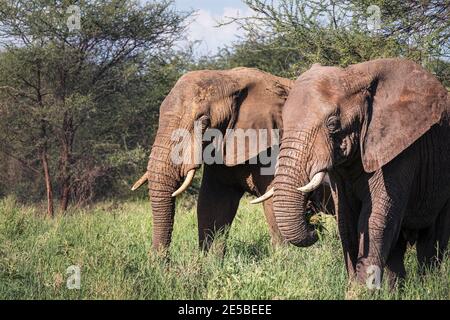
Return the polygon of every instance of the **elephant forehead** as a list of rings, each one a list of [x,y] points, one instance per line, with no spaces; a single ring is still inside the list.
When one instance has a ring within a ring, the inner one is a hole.
[[[215,95],[217,95],[217,87],[210,85],[206,86],[202,84],[198,84],[195,89],[196,92],[195,97],[195,102],[198,103],[209,100]]]
[[[336,107],[338,104],[338,97],[331,97],[327,94],[323,94],[320,90],[312,86],[305,86],[299,85],[294,93],[292,91],[283,109],[284,118],[286,119],[286,123],[291,119],[293,123],[298,122],[300,119],[305,120],[322,119],[327,115],[336,111]]]

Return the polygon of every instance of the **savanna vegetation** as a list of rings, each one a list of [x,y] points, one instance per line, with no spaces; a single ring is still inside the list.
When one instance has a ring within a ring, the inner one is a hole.
[[[348,288],[346,271],[342,261],[341,246],[335,222],[332,216],[321,216],[321,240],[311,248],[300,249],[292,246],[284,246],[273,250],[261,207],[251,206],[245,198],[231,229],[225,259],[219,253],[224,239],[219,239],[210,253],[206,255],[198,251],[195,207],[192,193],[179,200],[169,261],[160,257],[151,250],[150,231],[152,226],[148,201],[135,201],[121,202],[107,201],[83,208],[74,208],[64,215],[57,215],[53,219],[40,217],[40,208],[20,205],[11,197],[1,200],[0,208],[0,299],[342,299],[347,298],[370,299],[450,299],[450,259],[446,259],[441,269],[432,271],[422,278],[419,273],[414,250],[408,250],[406,261],[408,277],[402,290],[388,291],[387,282],[383,282],[381,289],[370,292],[356,288]],[[66,269],[73,265],[80,267],[80,289],[67,289],[67,282],[73,273]]]
[[[180,76],[190,70],[230,68],[240,66],[255,67],[283,77],[294,78],[315,63],[343,66],[381,57],[405,57],[421,63],[450,88],[449,5],[447,0],[416,1],[360,0],[305,1],[301,0],[242,0],[254,12],[250,17],[225,19],[218,24],[237,23],[245,30],[244,36],[231,45],[218,49],[216,53],[200,56],[196,51],[196,44],[186,41],[187,26],[195,17],[195,12],[178,11],[171,0],[138,1],[130,0],[87,1],[65,0],[1,0],[0,5],[0,200],[0,299],[29,298],[263,298],[272,299],[295,298],[345,298],[346,278],[335,223],[333,217],[321,216],[322,237],[319,243],[306,250],[288,247],[272,249],[261,209],[244,200],[230,234],[227,254],[223,260],[215,254],[205,255],[198,252],[195,210],[195,187],[177,201],[178,210],[169,262],[150,252],[151,216],[146,190],[131,193],[130,186],[144,171],[157,126],[159,105]],[[423,278],[419,277],[413,251],[407,255],[408,278],[403,291],[388,292],[385,288],[362,298],[450,299],[449,259],[437,270]],[[79,265],[83,268],[81,290],[67,290],[66,285],[66,268],[71,265]],[[67,10],[71,4],[80,7],[80,28],[68,28],[74,13]]]

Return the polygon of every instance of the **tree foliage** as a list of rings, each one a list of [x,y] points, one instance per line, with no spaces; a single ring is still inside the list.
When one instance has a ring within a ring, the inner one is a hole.
[[[402,2],[391,0],[358,0],[354,1],[340,0],[310,1],[298,0],[243,0],[255,13],[249,17],[230,19],[227,23],[236,22],[247,32],[243,41],[225,49],[221,52],[216,62],[225,66],[245,65],[262,69],[280,75],[294,78],[315,63],[344,66],[377,58],[402,56],[414,60],[427,66],[445,81],[445,71],[449,55],[449,29],[450,3],[446,1],[410,1]]]
[[[0,3],[0,34],[3,49],[0,64],[1,107],[6,116],[2,118],[2,128],[13,139],[3,139],[0,147],[4,154],[14,154],[17,161],[32,168],[33,172],[44,171],[48,198],[55,189],[61,198],[61,208],[65,211],[70,199],[80,201],[92,198],[97,179],[110,172],[111,167],[106,160],[110,154],[115,152],[128,143],[136,144],[127,140],[131,122],[123,123],[121,115],[151,114],[148,109],[157,107],[142,98],[151,95],[154,103],[158,103],[163,92],[149,92],[153,73],[165,73],[164,68],[174,62],[167,54],[183,33],[189,13],[174,11],[172,3],[167,1],[155,1],[142,4],[138,1],[126,0],[94,1],[61,1],[39,0],[35,1],[9,0]],[[74,13],[66,10],[71,5],[77,5],[80,13],[79,28],[72,29],[67,26]],[[151,128],[153,122],[143,123],[149,118],[141,115],[142,121],[135,119],[141,130]],[[53,211],[50,206],[53,201],[49,200],[49,214]]]

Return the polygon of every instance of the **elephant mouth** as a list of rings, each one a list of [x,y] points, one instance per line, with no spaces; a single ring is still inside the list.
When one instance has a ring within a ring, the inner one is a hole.
[[[313,200],[309,199],[306,201],[305,214],[305,220],[307,225],[307,229],[312,232],[318,235],[323,233],[327,230],[324,218],[324,215],[328,215],[331,214],[327,209],[326,203],[322,201],[317,202],[317,199]]]
[[[305,209],[305,213],[307,217],[312,216],[320,211],[320,210],[319,206],[312,201],[308,199],[307,204]]]
[[[318,215],[323,212],[321,204],[318,204],[313,201],[309,200],[308,200],[306,205],[305,212],[305,217],[308,224],[308,228],[313,229],[317,229],[316,227],[319,219]]]

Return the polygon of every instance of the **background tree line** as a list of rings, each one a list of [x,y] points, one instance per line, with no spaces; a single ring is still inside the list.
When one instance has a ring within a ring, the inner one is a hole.
[[[208,68],[220,69],[241,66],[255,67],[285,77],[295,78],[314,63],[343,66],[381,57],[406,57],[420,63],[436,75],[446,86],[450,88],[449,1],[337,0],[324,1],[280,0],[243,0],[253,13],[251,17],[227,19],[218,23],[238,23],[245,31],[245,35],[230,46],[220,48],[217,54],[200,57],[194,54],[195,44],[189,44],[185,38],[187,26],[196,13],[176,11],[172,1],[161,0],[144,2],[130,0],[86,1],[52,0],[0,0],[0,197],[10,194],[25,202],[45,202],[47,215],[52,216],[57,209],[65,211],[70,204],[80,205],[108,197],[130,198],[129,186],[144,168],[157,126],[159,105],[179,77],[187,71]],[[69,30],[67,8],[74,4],[81,8],[81,29]]]

